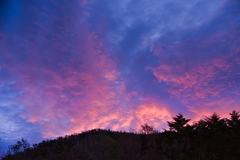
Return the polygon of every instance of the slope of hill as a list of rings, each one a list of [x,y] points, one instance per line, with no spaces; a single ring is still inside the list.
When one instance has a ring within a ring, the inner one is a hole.
[[[9,151],[4,155],[3,160],[67,160],[74,160],[78,159],[89,160],[157,160],[167,160],[239,160],[240,154],[240,134],[239,119],[234,124],[232,120],[220,119],[215,112],[212,116],[191,125],[187,125],[188,120],[184,118],[181,114],[175,117],[174,122],[168,122],[170,129],[160,133],[155,131],[152,127],[146,124],[142,126],[142,131],[139,133],[118,132],[109,130],[96,129],[78,134],[62,137],[52,140],[47,140],[31,146],[27,141],[23,139],[14,145],[9,146]],[[183,120],[180,124],[179,120]]]

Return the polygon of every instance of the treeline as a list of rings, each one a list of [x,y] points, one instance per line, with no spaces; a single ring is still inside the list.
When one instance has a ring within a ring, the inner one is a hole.
[[[125,132],[119,132],[108,130],[96,129],[73,135],[62,137],[52,140],[45,140],[38,144],[30,145],[26,140],[22,139],[15,144],[9,146],[8,152],[2,156],[2,160],[15,160],[19,159],[24,160],[74,160],[78,159],[95,160],[149,160],[229,160],[240,160],[240,114],[236,111],[232,111],[230,114],[230,118],[221,118],[217,113],[213,113],[212,115],[191,124],[188,124],[190,120],[186,118],[180,113],[174,117],[172,121],[167,121],[169,129],[162,132],[157,131],[154,128],[147,124],[142,125],[140,131],[131,133]]]

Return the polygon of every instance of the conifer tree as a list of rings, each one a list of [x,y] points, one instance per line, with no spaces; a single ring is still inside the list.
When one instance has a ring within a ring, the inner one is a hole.
[[[239,112],[238,112],[234,110],[230,113],[229,113],[231,117],[229,118],[231,119],[227,119],[227,123],[230,128],[233,128],[240,127],[240,116]]]
[[[223,129],[226,125],[225,120],[220,118],[220,116],[216,113],[214,112],[210,117],[206,117],[205,120],[207,129],[210,130],[216,130]]]
[[[205,121],[201,119],[201,120],[198,121],[193,124],[193,130],[197,132],[203,132],[207,130],[207,125]]]
[[[172,122],[167,121],[169,128],[170,126],[170,131],[174,131],[178,132],[182,131],[190,120],[191,119],[187,119],[183,117],[182,113],[178,113],[180,114],[176,115],[176,117],[173,117],[174,121]]]

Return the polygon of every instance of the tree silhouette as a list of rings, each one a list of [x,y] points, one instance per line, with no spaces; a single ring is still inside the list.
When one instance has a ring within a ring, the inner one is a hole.
[[[151,126],[146,123],[142,125],[140,132],[136,133],[123,132],[99,129],[95,129],[83,132],[79,134],[75,134],[51,140],[43,140],[40,144],[31,145],[24,139],[17,141],[17,143],[9,146],[9,152],[2,155],[0,155],[0,159],[5,160],[34,159],[38,160],[51,159],[63,160],[68,159],[96,159],[100,160],[111,159],[139,159],[143,160],[148,159],[167,159],[172,160],[199,159],[224,160],[228,159],[235,160],[239,160],[240,154],[240,113],[234,110],[230,114],[229,119],[224,118],[220,118],[218,114],[214,113],[210,116],[200,120],[191,125],[186,124],[191,120],[183,117],[181,113],[172,118],[174,120],[168,123],[170,130],[163,132],[157,132]]]
[[[193,126],[193,130],[197,132],[203,132],[207,130],[207,123],[203,120],[199,120],[199,121],[194,123]]]
[[[229,127],[233,128],[240,127],[240,117],[239,112],[238,112],[234,110],[230,113],[229,113],[231,117],[229,118],[231,119],[227,119],[227,123]]]
[[[31,147],[31,145],[26,141],[28,140],[22,139],[20,140],[22,141],[16,141],[18,142],[14,145],[10,145],[8,148],[7,154],[10,155],[15,154],[21,152],[23,152]]]
[[[170,126],[170,131],[174,131],[178,132],[182,131],[190,120],[191,119],[187,119],[183,117],[182,113],[178,113],[180,114],[176,115],[176,117],[173,117],[174,121],[172,122],[167,121],[169,128]]]
[[[141,128],[140,133],[147,134],[157,133],[157,131],[151,126],[146,123],[143,125],[141,125]]]
[[[215,130],[224,129],[222,128],[226,127],[226,125],[225,120],[220,118],[220,116],[216,113],[214,112],[210,117],[206,117],[205,120],[206,124],[206,128],[209,130]]]

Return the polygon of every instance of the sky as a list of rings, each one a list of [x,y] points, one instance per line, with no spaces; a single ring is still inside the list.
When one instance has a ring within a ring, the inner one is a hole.
[[[0,0],[0,152],[6,150],[7,146],[22,138],[26,139],[31,143],[37,143],[43,140],[76,133],[96,128],[108,129],[122,131],[138,130],[142,124],[147,123],[158,130],[168,129],[166,121],[171,121],[173,116],[181,112],[187,118],[193,122],[217,112],[221,117],[227,117],[232,110],[240,111],[240,2],[236,0],[213,0],[209,1],[195,0],[147,0],[123,0],[119,1],[103,0]]]

